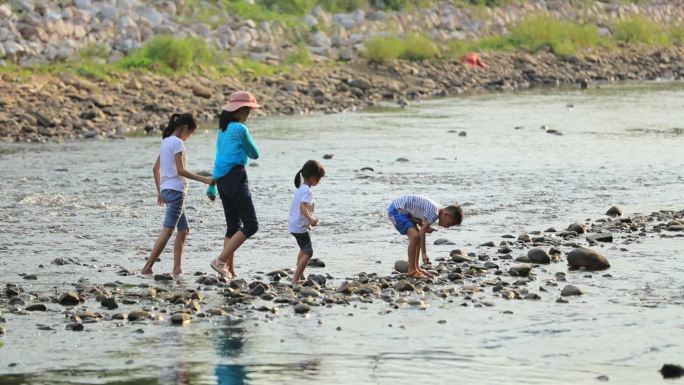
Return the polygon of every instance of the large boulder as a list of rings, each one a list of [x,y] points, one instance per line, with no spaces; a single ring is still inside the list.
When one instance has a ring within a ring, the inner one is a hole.
[[[604,256],[591,249],[581,247],[574,249],[567,254],[567,258],[568,264],[571,270],[582,268],[586,270],[603,270],[609,268],[610,264]]]

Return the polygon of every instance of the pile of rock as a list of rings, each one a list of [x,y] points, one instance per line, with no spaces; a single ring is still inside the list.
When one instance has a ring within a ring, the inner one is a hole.
[[[384,34],[407,34],[413,32],[425,33],[436,42],[458,39],[490,33],[503,33],[513,24],[530,15],[544,12],[564,20],[605,24],[611,19],[639,14],[649,17],[659,24],[672,24],[684,20],[684,8],[682,1],[654,1],[636,4],[607,4],[598,0],[581,7],[577,3],[532,1],[488,9],[488,17],[483,17],[476,10],[454,6],[451,2],[438,3],[433,8],[407,13],[357,10],[351,13],[330,14],[319,7],[301,19],[299,27],[289,26],[281,22],[256,22],[231,15],[210,1],[204,0],[190,6],[181,0],[156,3],[136,0],[76,0],[72,2],[60,2],[49,0],[13,0],[0,6],[0,60],[25,64],[61,61],[73,56],[80,50],[92,44],[102,45],[110,52],[110,60],[116,60],[156,35],[196,36],[232,54],[272,63],[279,62],[295,49],[296,44],[302,37],[309,50],[319,60],[352,60],[364,50],[363,41]],[[604,33],[609,34],[609,30],[603,26]],[[296,33],[286,33],[294,28]]]

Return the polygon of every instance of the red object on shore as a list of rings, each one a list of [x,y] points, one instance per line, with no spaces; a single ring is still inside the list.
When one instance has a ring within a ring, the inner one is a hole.
[[[471,52],[466,54],[463,60],[464,64],[469,65],[467,66],[472,67],[487,68],[488,66],[482,61],[477,53],[476,53]]]

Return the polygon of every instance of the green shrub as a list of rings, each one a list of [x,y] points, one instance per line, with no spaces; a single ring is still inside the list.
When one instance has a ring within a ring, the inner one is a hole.
[[[439,56],[439,49],[428,37],[418,34],[410,34],[403,43],[404,45],[403,50],[399,56],[402,59],[412,60],[416,61],[435,58]]]
[[[525,20],[511,28],[511,32],[508,38],[511,46],[537,51],[545,47],[549,48],[555,53],[561,55],[571,55],[576,53],[580,47],[584,47],[605,45],[606,41],[600,36],[597,26],[583,25],[546,16],[535,16]]]
[[[404,50],[404,43],[399,39],[395,37],[384,36],[380,36],[364,41],[365,53],[365,57],[370,60],[377,61],[398,59]]]
[[[282,13],[292,15],[302,16],[310,12],[316,2],[315,0],[257,0],[257,3],[267,9],[278,13]]]
[[[312,58],[309,50],[305,44],[301,44],[297,46],[296,51],[287,55],[284,60],[284,64],[287,65],[298,64],[307,65],[312,63]]]
[[[668,42],[668,37],[664,30],[654,22],[647,19],[641,16],[635,16],[626,20],[618,22],[613,25],[613,38],[618,41],[629,44],[664,44]]]
[[[680,25],[670,28],[670,29],[669,33],[671,42],[675,44],[682,45],[684,45],[684,25]]]
[[[317,2],[322,6],[322,7],[331,12],[337,13],[342,12],[349,12],[353,11],[357,9],[368,7],[369,5],[367,0],[321,0]]]
[[[220,55],[217,50],[209,46],[204,40],[196,38],[177,38],[166,35],[160,35],[151,39],[144,44],[142,48],[130,54],[120,61],[119,64],[122,68],[129,69],[140,68],[154,70],[161,72],[183,72],[188,70],[197,65],[213,65],[217,63]]]

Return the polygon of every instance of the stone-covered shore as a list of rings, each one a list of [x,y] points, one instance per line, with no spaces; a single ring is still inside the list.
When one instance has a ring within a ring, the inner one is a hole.
[[[596,295],[573,283],[577,276],[595,273],[595,280],[611,280],[610,263],[601,253],[601,245],[611,245],[611,251],[628,252],[627,248],[648,238],[684,238],[684,211],[663,210],[646,215],[625,216],[621,207],[613,206],[606,213],[607,217],[562,227],[531,231],[523,234],[503,234],[498,240],[486,240],[469,250],[453,249],[449,255],[441,255],[430,265],[423,266],[434,276],[420,281],[406,276],[407,261],[396,261],[393,269],[387,266],[379,272],[361,273],[347,277],[334,277],[317,269],[326,265],[320,261],[308,269],[308,278],[301,284],[293,284],[287,279],[293,274],[290,269],[260,272],[248,279],[243,278],[228,280],[198,271],[191,288],[168,274],[156,274],[153,281],[133,272],[130,267],[113,264],[98,266],[89,261],[81,261],[78,257],[55,258],[50,266],[38,266],[34,273],[8,280],[0,297],[0,334],[12,333],[14,328],[36,327],[41,330],[59,330],[84,331],[89,323],[110,322],[119,326],[134,328],[141,323],[186,325],[199,318],[224,317],[269,320],[284,314],[307,314],[323,307],[352,306],[362,303],[376,303],[386,306],[389,311],[411,308],[427,308],[432,303],[446,303],[454,306],[493,307],[501,300],[547,301],[561,305],[580,295]],[[81,268],[116,274],[125,278],[126,284],[120,281],[99,283],[96,275],[87,280],[74,275],[74,281],[40,290],[42,280],[65,269]],[[43,319],[34,326],[32,313],[48,314],[53,319],[47,325]],[[546,267],[558,264],[568,264],[556,272]],[[448,240],[438,240],[434,243],[448,244]]]
[[[55,75],[34,75],[27,79],[7,73],[0,75],[0,140],[6,142],[42,142],[89,138],[122,138],[134,131],[155,131],[165,124],[170,114],[180,111],[193,111],[204,121],[214,119],[231,92],[240,89],[251,90],[264,106],[259,115],[323,113],[338,113],[385,103],[401,107],[424,98],[452,96],[468,92],[513,90],[540,87],[570,86],[579,88],[592,87],[608,82],[664,79],[677,80],[684,78],[684,47],[674,47],[665,49],[627,49],[562,58],[549,53],[492,53],[481,56],[488,68],[471,68],[455,60],[445,60],[419,62],[395,61],[376,63],[361,59],[329,66],[295,67],[288,73],[242,80],[233,78],[217,79],[195,75],[175,78],[145,73],[114,73],[109,81],[98,81],[69,74]]]

